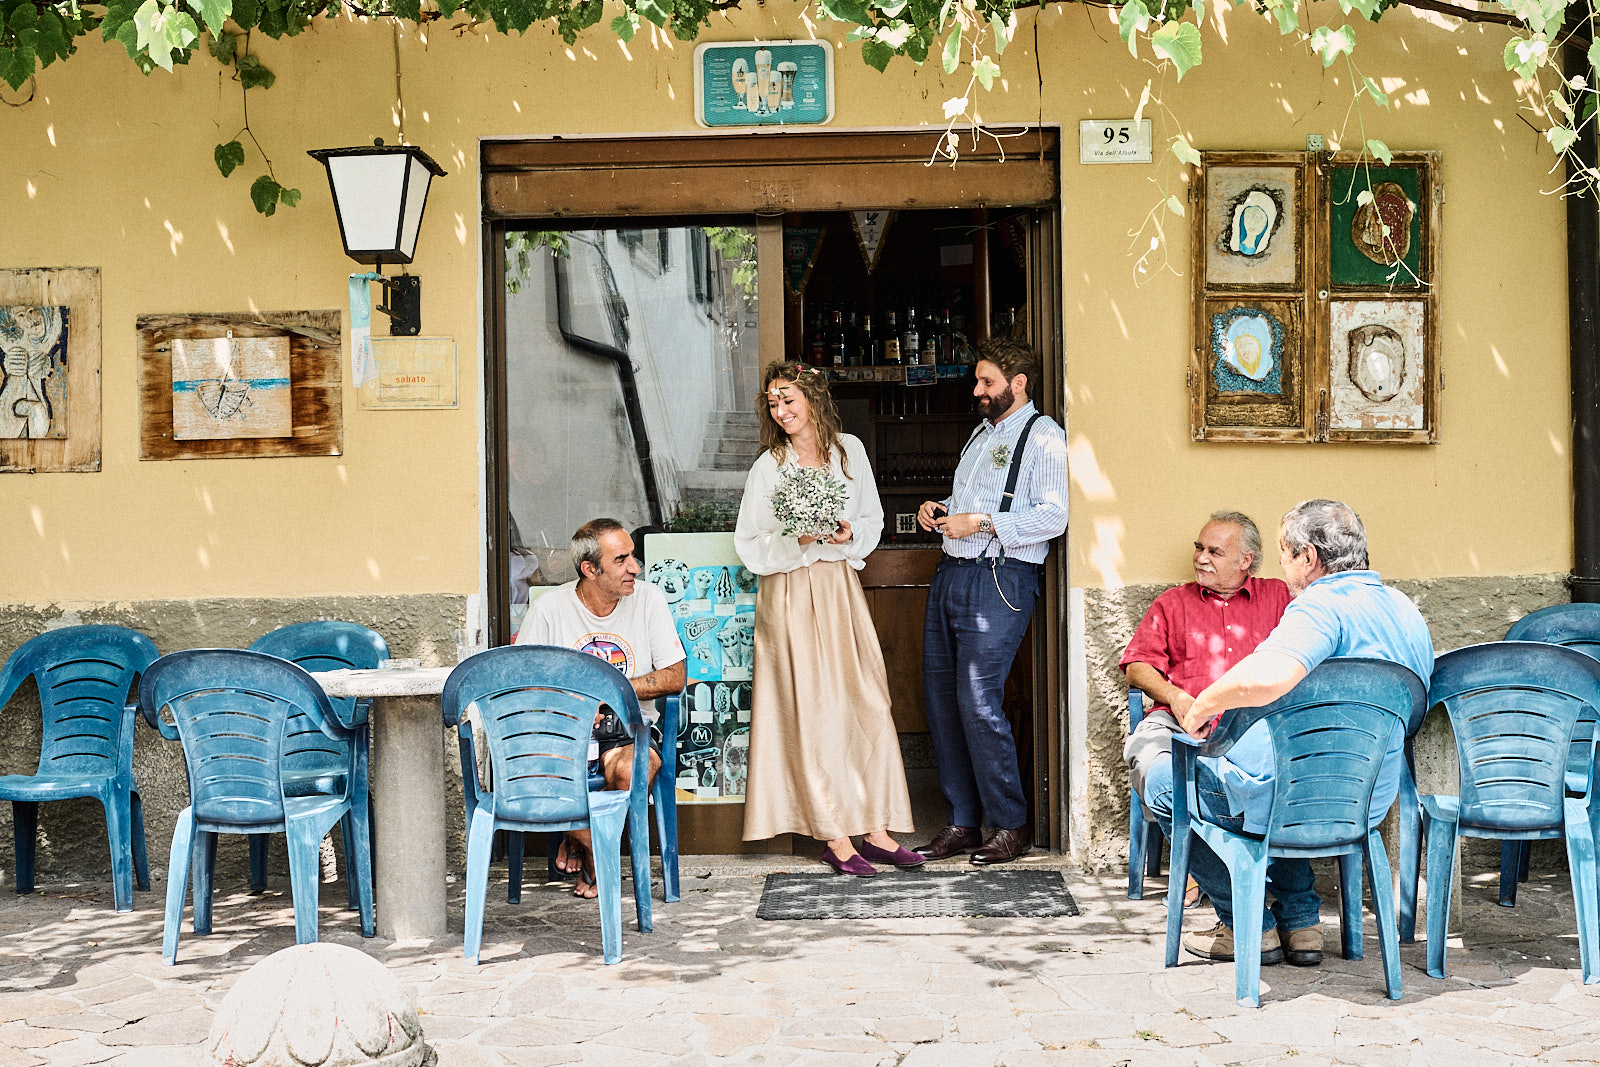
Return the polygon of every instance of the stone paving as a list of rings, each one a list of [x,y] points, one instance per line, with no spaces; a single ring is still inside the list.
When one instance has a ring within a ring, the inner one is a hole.
[[[1570,889],[1564,874],[1536,872],[1513,911],[1497,908],[1490,872],[1468,881],[1465,938],[1452,938],[1449,980],[1426,977],[1423,943],[1402,947],[1405,999],[1386,1001],[1369,916],[1364,961],[1328,960],[1318,968],[1264,968],[1261,1010],[1236,1007],[1231,966],[1190,959],[1170,971],[1161,967],[1163,906],[1159,880],[1144,901],[1127,901],[1121,877],[1082,875],[1055,857],[1031,857],[1026,863],[1063,867],[1083,913],[1079,918],[765,922],[753,917],[767,870],[811,868],[802,861],[685,860],[683,901],[656,905],[654,933],[625,930],[623,963],[601,966],[597,909],[558,886],[527,887],[520,906],[505,904],[503,870],[491,884],[482,967],[468,968],[460,956],[460,895],[456,895],[452,934],[429,943],[362,940],[340,884],[323,887],[322,938],[361,948],[417,990],[421,1020],[442,1066],[711,1063],[869,1065],[1201,1065],[1243,1063],[1445,1065],[1600,1062],[1600,988],[1580,985]],[[213,936],[184,939],[176,968],[160,963],[161,883],[126,916],[112,913],[109,885],[46,884],[32,897],[0,896],[0,1067],[65,1067],[101,1063],[138,1067],[188,1067],[205,1063],[204,1042],[216,1004],[249,965],[293,941],[292,913],[284,883],[261,895],[219,891]]]

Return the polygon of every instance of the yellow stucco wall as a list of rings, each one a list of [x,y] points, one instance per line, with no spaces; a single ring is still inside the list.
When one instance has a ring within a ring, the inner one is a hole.
[[[175,73],[140,77],[117,46],[86,42],[80,55],[41,74],[33,102],[5,113],[6,152],[0,158],[0,266],[100,266],[103,277],[103,473],[0,477],[0,510],[10,535],[11,576],[0,599],[24,601],[476,591],[479,582],[480,306],[476,163],[479,139],[569,133],[692,133],[692,46],[646,30],[627,48],[598,31],[570,50],[542,28],[522,38],[405,32],[399,45],[407,134],[452,172],[433,187],[414,269],[425,278],[424,334],[459,339],[462,406],[454,412],[364,412],[347,388],[341,458],[139,463],[134,321],[142,313],[342,307],[351,263],[341,253],[322,170],[304,150],[394,137],[394,42],[388,27],[319,22],[305,39],[254,43],[278,84],[251,96],[252,125],[283,181],[304,191],[302,206],[262,220],[245,197],[258,157],[226,181],[211,166],[211,147],[240,128],[239,88],[204,57]],[[1443,443],[1434,447],[1193,445],[1188,439],[1189,278],[1163,274],[1136,286],[1128,235],[1160,194],[1147,178],[1176,181],[1174,167],[1077,165],[1076,121],[1130,115],[1151,68],[1129,58],[1104,10],[1062,5],[1025,13],[998,92],[979,100],[987,121],[1063,124],[1064,330],[1074,471],[1072,584],[1087,587],[1183,578],[1188,540],[1210,509],[1238,506],[1267,522],[1303,495],[1344,496],[1368,519],[1376,565],[1393,577],[1554,572],[1570,567],[1563,204],[1542,191],[1552,159],[1522,122],[1500,61],[1502,30],[1437,26],[1397,12],[1362,34],[1357,59],[1395,98],[1392,114],[1366,109],[1367,132],[1397,149],[1442,150],[1447,194],[1442,272]],[[1222,17],[1233,50],[1208,33],[1206,64],[1162,91],[1171,116],[1156,111],[1158,141],[1176,121],[1199,148],[1297,149],[1308,133],[1337,133],[1349,88],[1245,13],[1229,10]],[[864,67],[853,44],[839,50],[837,129],[925,126],[953,92],[936,70],[895,61],[887,77]],[[704,40],[812,35],[787,3],[716,21]],[[1187,274],[1188,234],[1175,234],[1171,258]]]

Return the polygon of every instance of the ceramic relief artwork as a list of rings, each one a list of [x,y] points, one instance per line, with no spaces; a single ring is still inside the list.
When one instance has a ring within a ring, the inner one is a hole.
[[[181,440],[205,440],[289,437],[293,431],[290,380],[290,344],[288,336],[234,337],[173,339],[171,359],[174,439]]]
[[[1242,304],[1211,315],[1211,348],[1213,360],[1212,372],[1218,393],[1250,393],[1281,396],[1283,392],[1283,358],[1286,330],[1283,322],[1270,310]]]
[[[1330,426],[1334,429],[1418,429],[1424,427],[1425,375],[1424,371],[1425,303],[1419,299],[1399,300],[1334,300],[1330,306]]]
[[[1204,300],[1202,324],[1205,338],[1201,352],[1204,383],[1204,425],[1261,433],[1265,436],[1292,434],[1303,422],[1304,336],[1302,305],[1299,299],[1212,297]]]
[[[1422,276],[1422,172],[1416,167],[1360,167],[1334,167],[1329,180],[1329,232],[1330,280],[1333,285],[1416,286],[1428,280]]]
[[[57,306],[17,305],[0,307],[0,354],[4,354],[0,380],[0,439],[64,439],[67,435],[67,358],[69,331],[69,308]]]
[[[1205,256],[1205,283],[1211,285],[1293,286],[1299,277],[1299,169],[1291,166],[1224,166],[1212,164],[1206,170],[1206,214],[1209,230]]]

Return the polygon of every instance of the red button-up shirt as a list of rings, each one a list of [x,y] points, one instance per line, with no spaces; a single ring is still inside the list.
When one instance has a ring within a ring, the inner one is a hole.
[[[1284,581],[1251,577],[1232,597],[1225,599],[1193,582],[1169,589],[1158,597],[1145,614],[1119,664],[1124,670],[1131,662],[1143,662],[1157,669],[1173,684],[1195,696],[1251,652],[1272,632],[1292,598]]]

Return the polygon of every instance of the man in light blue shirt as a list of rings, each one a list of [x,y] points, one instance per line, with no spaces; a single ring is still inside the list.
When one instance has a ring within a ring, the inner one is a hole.
[[[1005,681],[1031,617],[1050,540],[1063,534],[1067,523],[1067,462],[1064,430],[1037,410],[1028,395],[1038,378],[1038,357],[1025,342],[997,337],[979,345],[974,392],[984,419],[964,447],[948,498],[922,503],[917,517],[923,529],[943,534],[943,555],[930,586],[925,622],[923,659],[925,708],[943,792],[947,801],[949,825],[918,851],[934,860],[976,849],[971,861],[980,865],[1008,862],[1030,850],[1032,841],[1013,734],[1002,707]]]
[[[1276,627],[1257,649],[1199,694],[1178,722],[1191,735],[1204,738],[1228,709],[1262,707],[1290,691],[1320,663],[1331,657],[1371,657],[1402,664],[1425,682],[1431,675],[1434,655],[1430,635],[1420,612],[1403,593],[1383,585],[1377,573],[1369,569],[1365,529],[1354,511],[1340,502],[1319,499],[1303,502],[1284,516],[1279,538],[1281,567],[1294,598]],[[1200,802],[1207,819],[1251,833],[1264,833],[1273,793],[1274,755],[1265,724],[1257,724],[1222,759],[1203,759],[1196,778]],[[1262,962],[1313,965],[1321,961],[1320,905],[1307,859],[1276,859],[1268,868],[1276,902],[1262,914]],[[1185,937],[1185,949],[1203,958],[1233,959],[1233,920],[1228,869],[1197,837],[1191,843],[1191,872],[1218,911],[1219,923],[1209,930]],[[1373,826],[1380,822],[1397,794],[1404,737],[1395,729],[1373,792],[1371,811]],[[1170,820],[1170,795],[1164,804],[1152,804],[1159,818]]]

